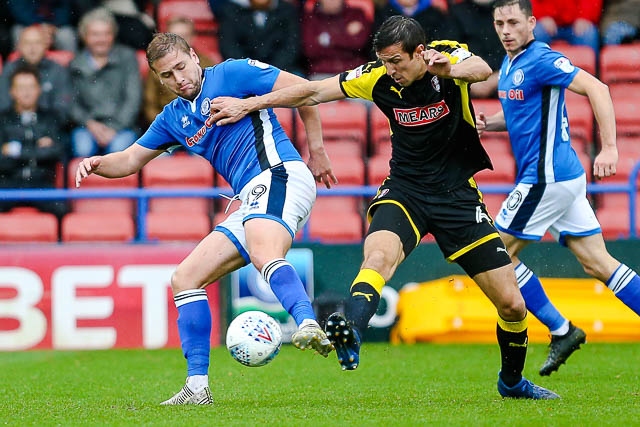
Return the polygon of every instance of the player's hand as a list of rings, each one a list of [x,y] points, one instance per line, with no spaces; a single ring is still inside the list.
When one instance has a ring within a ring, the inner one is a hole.
[[[479,112],[476,116],[476,128],[479,138],[483,133],[486,129],[486,117],[484,113],[483,112]]]
[[[616,174],[616,166],[618,159],[618,153],[617,148],[613,147],[604,147],[601,151],[596,157],[594,161],[593,171],[595,179],[602,179],[606,177],[612,176]]]
[[[230,97],[215,97],[211,103],[211,121],[218,126],[234,123],[238,121],[248,114],[248,110],[244,107],[242,99]]]
[[[315,179],[318,183],[322,182],[329,190],[332,186],[332,184],[338,184],[338,180],[334,173],[333,174],[331,163],[328,156],[324,150],[320,153],[310,153],[309,161],[306,163],[312,173]]]
[[[78,164],[76,172],[76,176],[75,180],[76,188],[79,188],[82,180],[86,178],[96,170],[99,166],[101,162],[101,156],[94,156],[89,158],[85,158]]]
[[[451,70],[451,63],[448,57],[434,49],[429,49],[422,52],[422,56],[427,66],[428,71],[432,74],[442,77],[449,77]]]

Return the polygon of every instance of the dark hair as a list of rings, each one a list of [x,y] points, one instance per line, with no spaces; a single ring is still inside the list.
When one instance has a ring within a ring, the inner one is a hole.
[[[426,46],[426,36],[423,28],[415,19],[401,15],[395,15],[386,19],[379,28],[374,37],[373,42],[373,48],[377,53],[387,47],[400,43],[404,51],[410,54],[414,52],[418,45],[422,44]]]
[[[14,80],[17,75],[22,74],[26,74],[33,75],[38,83],[40,85],[40,74],[38,69],[35,65],[25,62],[21,62],[13,71],[10,76],[10,85],[13,85]]]
[[[492,14],[494,14],[496,9],[501,7],[513,5],[517,4],[526,17],[530,17],[533,16],[532,5],[530,0],[495,0],[492,6]]]
[[[149,66],[153,68],[153,63],[157,60],[163,57],[169,53],[175,50],[181,51],[190,54],[191,48],[187,42],[181,37],[172,33],[156,33],[153,37],[146,50],[146,56]]]

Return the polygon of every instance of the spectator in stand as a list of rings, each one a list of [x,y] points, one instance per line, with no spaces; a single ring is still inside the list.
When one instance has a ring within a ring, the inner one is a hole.
[[[557,40],[562,40],[574,45],[583,45],[591,47],[598,56],[600,44],[598,27],[602,11],[602,0],[571,0],[567,1],[549,0],[532,0],[533,13],[537,21],[534,34],[536,40],[549,44]]]
[[[47,36],[48,44],[48,48],[60,50],[66,50],[74,52],[77,50],[77,41],[76,30],[72,22],[72,6],[73,0],[32,0],[28,1],[22,0],[7,0],[7,4],[15,22],[12,30],[14,43],[16,43],[23,28],[33,25],[41,25]]]
[[[58,163],[63,162],[65,153],[63,131],[55,115],[39,106],[38,99],[41,92],[37,68],[30,64],[24,63],[16,67],[10,78],[10,88],[9,93],[12,103],[12,109],[0,113],[0,148],[0,188],[54,188],[56,181],[56,170]],[[65,201],[12,201],[0,203],[0,210],[5,211],[17,206],[33,206],[43,211],[50,212],[61,218],[69,209]]]
[[[229,1],[224,5],[219,28],[219,46],[221,55],[224,59],[235,58],[249,58],[269,64],[294,74],[303,75],[300,64],[300,32],[297,6],[283,0],[251,0],[248,8]]]
[[[74,13],[78,16],[83,16],[90,11],[99,7],[103,7],[109,10],[113,15],[120,30],[116,37],[116,42],[137,50],[145,50],[152,37],[156,27],[154,19],[145,12],[152,0],[73,0],[74,4]]]
[[[143,108],[145,125],[149,125],[162,110],[164,106],[177,97],[175,93],[167,89],[162,83],[156,73],[150,71],[144,83],[144,104]],[[191,19],[181,16],[176,16],[168,20],[167,25],[166,32],[177,34],[182,37],[191,47],[195,33],[195,26]],[[215,64],[214,61],[201,53],[197,53],[199,60],[200,67],[204,69]]]
[[[498,74],[504,57],[504,51],[501,43],[493,27],[492,5],[495,0],[454,0],[449,7],[449,11],[456,34],[451,38],[455,40],[464,40],[468,45],[469,49],[486,61],[494,72],[486,81],[473,83],[470,87],[471,96],[475,98],[493,98],[497,97]]]
[[[84,157],[120,151],[131,145],[137,139],[137,133],[134,129],[140,110],[142,95],[142,83],[135,51],[129,47],[114,43],[118,29],[114,16],[106,8],[97,8],[84,15],[80,20],[78,30],[85,47],[73,60],[69,65],[73,94],[73,98],[70,115],[75,127],[71,135],[72,153],[73,157]]]
[[[352,69],[361,64],[368,61],[369,53],[367,49],[373,23],[366,16],[362,9],[345,4],[345,0],[318,0],[313,9],[302,14],[302,52],[307,64],[307,74],[309,79],[321,79],[341,72],[348,69]]]
[[[68,69],[45,56],[47,51],[47,37],[40,25],[34,25],[29,27],[25,27],[20,34],[17,46],[18,58],[6,64],[0,77],[0,93],[5,94],[9,92],[10,80],[15,70],[27,63],[37,68],[39,74],[40,90],[40,95],[38,99],[39,106],[51,113],[56,115],[62,125],[66,125],[68,118],[69,106],[71,99],[71,84]],[[6,110],[10,108],[12,99],[2,96],[0,100],[0,110]]]
[[[603,45],[613,45],[625,43],[640,39],[640,0],[605,0],[604,5],[604,11],[601,20],[600,27]]]
[[[428,41],[451,39],[449,40],[455,40],[455,34],[451,20],[446,10],[444,10],[439,6],[434,5],[432,0],[375,0],[375,7],[374,26],[372,30],[372,36],[379,28],[382,23],[389,17],[395,15],[402,15],[413,18],[420,23],[424,30]],[[375,60],[375,56],[370,56]]]

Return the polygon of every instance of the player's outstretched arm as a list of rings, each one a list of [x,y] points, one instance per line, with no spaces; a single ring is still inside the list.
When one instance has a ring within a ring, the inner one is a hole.
[[[89,158],[84,158],[77,166],[75,179],[76,187],[80,187],[81,181],[90,175],[95,174],[108,178],[118,178],[127,176],[137,172],[147,163],[154,158],[160,155],[164,151],[158,150],[151,150],[135,143],[123,151],[112,153],[102,156],[93,156]]]
[[[277,80],[272,92],[259,96],[242,99],[227,97],[217,97],[211,102],[212,121],[220,126],[236,122],[249,113],[263,109],[281,107],[300,107],[316,105],[320,103],[342,99],[346,97],[340,88],[339,75],[322,80],[305,82],[288,86],[283,86]]]
[[[504,118],[504,114],[502,110],[501,110],[491,116],[487,116],[481,111],[476,114],[476,128],[480,136],[485,131],[506,131],[506,122]]]

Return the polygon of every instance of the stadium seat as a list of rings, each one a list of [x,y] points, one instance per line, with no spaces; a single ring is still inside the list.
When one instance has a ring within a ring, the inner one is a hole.
[[[58,242],[58,221],[55,215],[29,207],[16,207],[9,211],[0,214],[0,242]]]
[[[145,165],[142,171],[142,186],[146,188],[183,188],[204,187],[209,188],[213,187],[214,170],[208,162],[203,157],[184,154],[177,154],[158,157]],[[209,214],[211,207],[211,199],[204,197],[174,197],[170,198],[152,198],[149,203],[149,210],[155,212],[197,212]]]
[[[365,146],[360,142],[348,139],[341,140],[337,139],[332,139],[324,142],[325,149],[330,158],[337,157],[346,157],[363,158]]]
[[[341,212],[336,215],[328,215],[320,211],[316,212],[313,210],[309,222],[309,238],[326,244],[333,243],[358,243],[362,240],[363,234],[363,218],[358,212]]]
[[[142,80],[145,80],[147,78],[150,71],[146,56],[146,52],[143,50],[136,50],[136,57],[138,64],[139,72]]]
[[[555,42],[551,44],[551,48],[560,52],[566,56],[574,65],[595,76],[597,74],[596,61],[596,53],[591,47],[582,45],[574,45],[564,42]]]
[[[388,118],[384,115],[380,109],[374,106],[369,109],[370,136],[369,155],[377,155],[379,150],[382,145],[389,145],[390,141],[390,127]]]
[[[197,53],[200,53],[205,55],[215,63],[219,63],[223,61],[223,58],[220,52],[219,47],[219,42],[217,34],[205,33],[194,35],[191,44]]]
[[[66,242],[95,241],[114,242],[127,242],[133,240],[135,235],[135,224],[132,216],[128,214],[120,212],[71,212],[63,217],[62,222],[61,241]]]
[[[375,185],[379,186],[389,175],[389,165],[390,155],[380,154],[381,155],[376,155],[368,159],[367,164],[367,181],[369,185]]]
[[[355,212],[359,214],[363,211],[362,198],[355,196],[318,196],[313,207],[313,212],[322,212],[328,215],[334,214],[340,214],[344,212]]]
[[[637,119],[640,117],[640,97],[632,95],[632,97],[616,99],[614,101],[614,105],[616,120],[617,134],[620,136],[640,136],[640,120]]]
[[[200,212],[186,211],[181,213],[178,220],[173,212],[149,212],[146,217],[147,233],[147,239],[151,240],[168,241],[198,241],[205,237],[211,230],[211,222],[209,216]]]
[[[619,83],[640,82],[640,74],[638,71],[640,68],[640,43],[631,43],[633,44],[613,45],[608,45],[603,47],[600,52],[600,79],[606,84]]]
[[[608,240],[624,239],[630,237],[630,229],[629,204],[628,197],[624,196],[624,203],[620,203],[616,206],[613,206],[610,202],[609,206],[600,208],[596,211],[596,215],[601,226],[603,237]],[[638,221],[638,207],[636,207],[636,236],[640,235],[640,229]],[[623,197],[618,200],[622,201]]]
[[[364,161],[361,157],[353,156],[335,156],[331,157],[332,169],[338,179],[339,183],[338,185],[343,185],[356,186],[365,184],[365,170]]]
[[[71,211],[76,212],[88,213],[91,212],[116,212],[125,213],[131,215],[135,212],[136,200],[128,198],[89,198],[87,199],[74,199],[71,204]],[[101,189],[133,189],[139,187],[139,174],[137,173],[126,177],[110,179],[93,174],[82,180],[81,187],[74,191],[87,191]],[[75,188],[75,177],[77,166],[82,159],[78,158],[74,158],[67,164],[67,183],[70,188]]]
[[[509,147],[508,149],[506,145],[492,144],[484,144],[485,149],[488,153],[493,165],[494,170],[490,170],[486,169],[478,172],[474,176],[479,185],[488,183],[501,184],[511,184],[515,182],[515,161]]]
[[[321,117],[323,136],[325,140],[336,139],[351,139],[360,142],[363,146],[367,143],[368,111],[366,104],[362,102],[353,100],[342,100],[318,105],[319,111]],[[306,140],[306,135],[304,126],[298,114],[296,114],[296,143],[300,145],[304,144]]]
[[[207,0],[164,0],[159,2],[157,9],[157,13],[158,27],[160,31],[166,31],[167,23],[169,19],[175,16],[183,16],[191,19],[194,23],[196,32],[201,34],[204,33],[216,33],[218,28],[218,24],[208,4]]]

